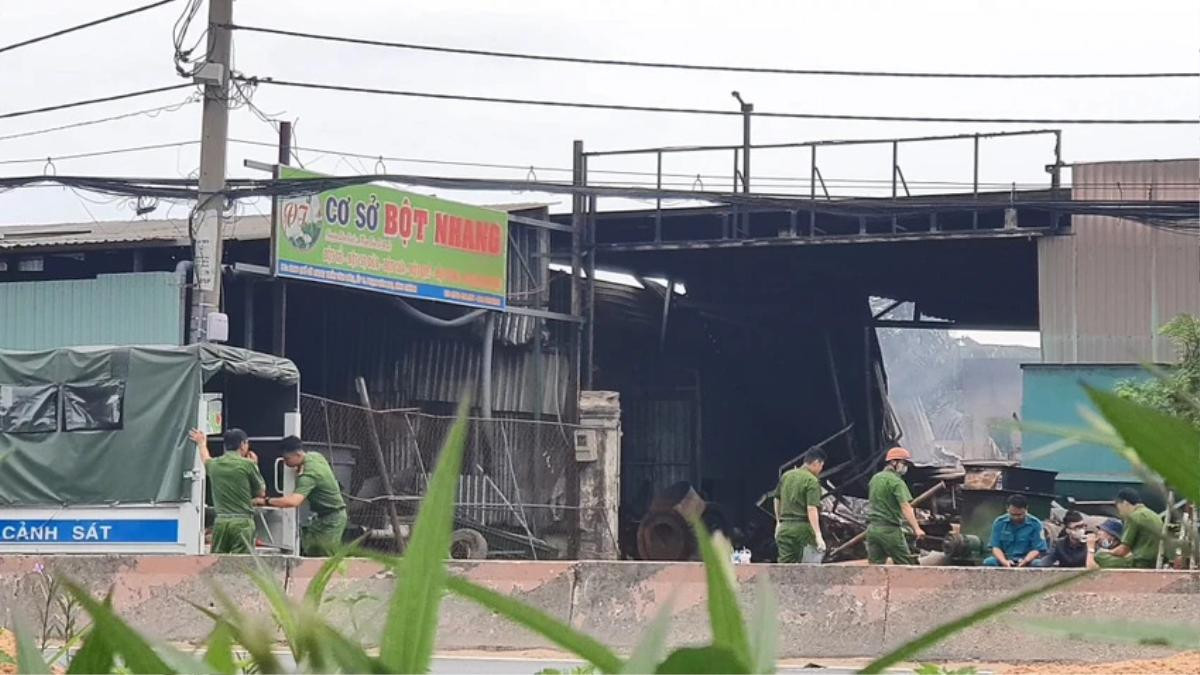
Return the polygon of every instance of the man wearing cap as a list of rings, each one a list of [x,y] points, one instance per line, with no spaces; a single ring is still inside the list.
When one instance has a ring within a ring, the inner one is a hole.
[[[240,429],[232,428],[224,433],[224,452],[219,458],[212,458],[208,449],[206,433],[193,429],[188,436],[197,444],[211,489],[213,506],[216,513],[210,550],[214,554],[251,554],[254,547],[253,501],[265,495],[265,483],[261,475],[246,433]]]
[[[983,561],[983,565],[993,567],[1020,568],[1029,566],[1048,550],[1042,522],[1034,516],[1028,513],[1028,500],[1021,494],[1012,494],[1007,501],[1007,512],[996,518],[993,524],[990,540],[992,555]]]
[[[1087,548],[1087,561],[1086,566],[1090,569],[1098,568],[1095,558],[1100,554],[1109,552],[1120,544],[1124,528],[1123,523],[1117,518],[1108,518],[1100,524],[1095,533],[1088,535],[1086,544]]]
[[[907,522],[918,540],[924,537],[924,533],[917,520],[912,505],[912,496],[903,476],[911,465],[911,454],[904,448],[897,447],[889,450],[885,456],[886,466],[871,478],[868,488],[869,509],[866,542],[869,564],[883,564],[890,558],[894,564],[911,565],[917,562],[909,549],[902,526]]]
[[[1163,524],[1159,516],[1145,506],[1136,490],[1126,487],[1118,492],[1114,502],[1118,512],[1124,522],[1123,532],[1120,536],[1120,543],[1109,551],[1095,552],[1095,565],[1101,568],[1132,568],[1153,569],[1156,565],[1159,543],[1162,537]]]
[[[781,476],[774,501],[774,507],[777,523],[775,535],[778,551],[778,563],[820,563],[826,548],[820,528],[819,513],[821,490],[818,477],[823,469],[826,458],[824,451],[819,448],[812,448],[806,452],[802,460],[802,466],[788,470]]]
[[[347,522],[346,508],[339,485],[327,460],[318,453],[308,454],[303,450],[300,438],[288,435],[282,442],[283,459],[286,465],[300,472],[296,482],[296,490],[293,494],[259,500],[262,505],[283,508],[297,508],[307,501],[314,516],[310,523],[302,527],[301,554],[308,557],[330,557],[340,549]]]

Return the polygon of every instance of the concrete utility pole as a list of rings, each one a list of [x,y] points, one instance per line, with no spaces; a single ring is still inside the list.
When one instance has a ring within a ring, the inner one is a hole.
[[[207,315],[220,310],[222,247],[222,213],[225,199],[221,193],[225,189],[231,42],[230,30],[220,26],[232,23],[232,0],[209,0],[209,23],[206,61],[197,74],[196,81],[204,84],[199,191],[199,197],[192,219],[194,286],[192,296],[190,341],[194,343],[207,340]]]

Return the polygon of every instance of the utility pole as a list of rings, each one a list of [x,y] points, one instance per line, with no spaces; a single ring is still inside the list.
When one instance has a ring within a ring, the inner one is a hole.
[[[732,96],[739,102],[743,118],[742,181],[742,190],[745,194],[750,192],[750,167],[751,133],[751,119],[754,108],[754,104],[745,102],[738,91],[733,91]]]
[[[193,241],[193,273],[194,285],[192,297],[190,341],[195,343],[207,340],[207,323],[209,314],[219,311],[221,290],[223,192],[225,188],[231,41],[230,29],[221,27],[232,23],[232,0],[209,0],[207,59],[194,78],[204,85],[200,167],[198,199],[190,224]]]
[[[742,192],[748,194],[750,190],[751,119],[754,108],[753,104],[744,101],[737,90],[730,93],[740,104],[743,120],[742,175]],[[743,236],[749,236],[750,226],[751,207],[747,205],[741,217]]]

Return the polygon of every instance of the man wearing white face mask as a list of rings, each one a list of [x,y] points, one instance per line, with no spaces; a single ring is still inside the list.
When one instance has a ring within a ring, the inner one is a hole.
[[[1048,554],[1037,559],[1031,564],[1035,567],[1059,567],[1082,568],[1086,566],[1087,558],[1086,527],[1083,514],[1078,511],[1069,510],[1063,518],[1063,528],[1060,536],[1053,541]]]

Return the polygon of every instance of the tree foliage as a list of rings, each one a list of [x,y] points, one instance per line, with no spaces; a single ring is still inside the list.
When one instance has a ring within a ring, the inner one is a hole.
[[[1178,362],[1167,372],[1155,372],[1155,377],[1145,381],[1127,380],[1118,383],[1115,390],[1118,395],[1134,402],[1186,420],[1196,427],[1200,427],[1200,406],[1195,405],[1200,396],[1200,318],[1182,313],[1160,328],[1159,333],[1170,338],[1179,356]]]

